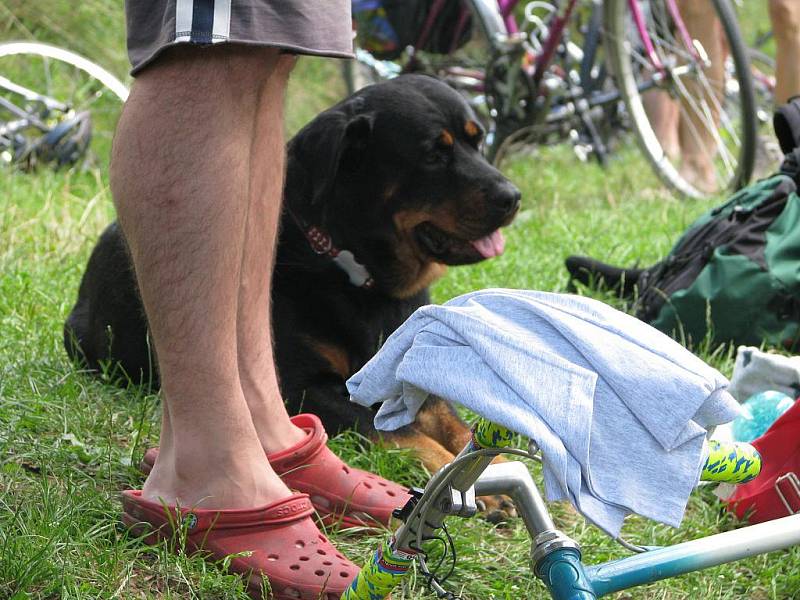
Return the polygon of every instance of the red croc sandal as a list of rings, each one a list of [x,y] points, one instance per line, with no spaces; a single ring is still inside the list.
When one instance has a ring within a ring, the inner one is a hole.
[[[292,418],[293,423],[307,432],[307,437],[296,446],[268,455],[269,463],[289,488],[308,494],[313,504],[326,524],[339,523],[342,528],[358,527],[379,525],[388,526],[394,509],[404,506],[410,496],[405,488],[371,473],[348,466],[326,446],[327,435],[319,418],[311,414],[301,414]]]
[[[137,535],[145,535],[148,543],[175,539],[175,529],[186,531],[186,552],[204,552],[217,561],[231,555],[239,555],[230,562],[230,570],[249,576],[248,590],[254,598],[262,598],[262,578],[267,577],[273,600],[338,600],[360,569],[341,554],[318,529],[311,517],[314,511],[307,495],[298,494],[259,508],[229,510],[168,508],[159,503],[143,499],[140,491],[124,491],[122,522]]]
[[[309,495],[312,503],[326,525],[338,524],[341,529],[360,527],[388,526],[393,510],[403,506],[410,497],[406,488],[368,472],[350,467],[326,447],[327,435],[319,418],[311,414],[301,414],[291,418],[294,424],[306,431],[307,437],[296,445],[266,456],[275,471],[290,488]],[[150,473],[159,449],[154,448],[146,452],[141,465],[142,472]]]

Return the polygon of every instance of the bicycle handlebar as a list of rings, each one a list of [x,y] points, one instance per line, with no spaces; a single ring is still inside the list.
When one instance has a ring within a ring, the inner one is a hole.
[[[741,484],[751,481],[760,473],[762,465],[761,455],[751,444],[740,442],[722,443],[716,440],[708,440],[708,455],[701,473],[700,480],[705,481]]]
[[[375,551],[354,580],[341,596],[341,600],[383,600],[399,585],[414,560],[414,555],[393,548],[394,537],[390,540],[385,542]]]
[[[398,530],[396,535],[381,545],[371,556],[356,578],[343,594],[340,600],[381,600],[387,597],[402,580],[418,553],[415,543],[414,528],[423,526],[414,522],[425,507],[417,504],[431,502],[428,492],[438,494],[441,472],[433,477],[426,488],[426,493],[412,501],[406,506],[407,520]],[[761,456],[752,445],[740,442],[724,443],[714,440],[708,440],[708,455],[701,473],[701,480],[732,483],[745,483],[755,478],[761,471]],[[511,444],[514,434],[505,428],[485,419],[480,419],[474,428],[471,440],[457,457],[455,462],[467,461],[448,482],[453,489],[463,491],[472,486],[493,457],[486,455],[486,450],[505,448]],[[466,456],[478,450],[484,450],[472,458]]]
[[[420,506],[413,499],[406,508],[409,512],[404,523],[390,540],[382,544],[371,556],[356,578],[342,595],[340,600],[383,600],[399,584],[419,551],[416,548],[417,538],[422,529],[444,518],[445,514],[437,511],[437,516],[427,515],[424,523],[417,522],[423,509],[430,513],[427,506]],[[451,464],[464,462],[449,483],[453,490],[467,491],[472,486],[494,457],[482,452],[472,456],[468,456],[477,451],[504,448],[511,444],[514,434],[505,428],[486,419],[480,419],[473,429],[472,438]],[[426,487],[426,493],[419,499],[419,503],[434,501],[442,482],[440,479],[443,469],[433,476]]]

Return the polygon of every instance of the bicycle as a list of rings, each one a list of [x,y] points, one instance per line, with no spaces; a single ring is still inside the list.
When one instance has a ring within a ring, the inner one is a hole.
[[[608,155],[608,137],[625,125],[631,128],[655,173],[670,187],[689,197],[705,197],[710,191],[701,189],[681,173],[679,158],[667,156],[642,100],[648,92],[664,91],[676,99],[697,143],[712,144],[716,185],[713,192],[739,188],[751,178],[755,158],[756,128],[755,100],[748,54],[729,0],[711,0],[722,25],[728,50],[723,81],[711,80],[708,56],[700,43],[690,37],[675,0],[589,0],[579,4],[578,0],[529,1],[524,7],[524,21],[519,25],[515,17],[520,0],[468,0],[461,4],[462,12],[446,55],[424,51],[439,13],[453,0],[433,0],[419,34],[397,62],[380,60],[359,46],[356,50],[356,62],[348,68],[351,87],[361,84],[364,75],[372,81],[418,70],[436,74],[465,95],[487,125],[486,153],[495,163],[520,148],[570,140],[581,158],[592,155],[604,164]],[[471,18],[473,31],[467,43],[462,41]]]
[[[110,153],[111,139],[122,103],[127,99],[128,88],[108,71],[79,55],[54,46],[31,42],[0,42],[0,162],[27,170],[43,163],[53,164],[56,168],[73,166],[89,157],[90,143],[95,156],[106,156]]]
[[[509,448],[515,435],[505,428],[481,418],[473,430],[472,439],[452,462],[433,475],[424,490],[412,490],[413,498],[394,514],[403,522],[395,533],[378,548],[341,598],[345,600],[382,600],[397,586],[415,561],[439,598],[455,598],[428,569],[423,542],[436,538],[440,529],[446,532],[445,519],[454,516],[469,518],[477,512],[475,496],[505,494],[511,497],[533,543],[531,555],[534,574],[544,581],[553,600],[592,600],[625,589],[800,544],[800,513],[791,516],[666,547],[639,547],[618,538],[619,543],[636,554],[597,565],[584,565],[578,543],[557,529],[527,467],[520,461],[490,464],[495,456],[504,453],[541,460],[533,443],[527,451]],[[733,445],[713,444],[703,472],[703,479],[744,484],[760,472],[760,457],[751,445],[737,443]]]

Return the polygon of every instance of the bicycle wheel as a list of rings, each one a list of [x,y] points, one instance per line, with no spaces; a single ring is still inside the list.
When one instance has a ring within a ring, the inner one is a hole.
[[[3,162],[32,167],[39,162],[53,162],[60,166],[72,165],[86,159],[91,139],[91,158],[100,158],[105,161],[109,156],[112,137],[122,104],[127,99],[128,91],[125,85],[109,72],[80,55],[54,46],[30,42],[9,42],[0,44],[0,152]]]
[[[642,150],[658,175],[669,186],[688,197],[703,197],[740,188],[749,181],[754,167],[757,129],[755,101],[750,63],[735,16],[728,0],[696,0],[711,3],[722,30],[717,53],[710,53],[695,39],[691,39],[674,0],[607,0],[605,7],[606,42],[613,71]],[[710,30],[718,26],[713,21],[704,25]],[[646,37],[652,42],[652,52],[647,48]],[[675,119],[663,118],[670,110]],[[641,20],[637,22],[633,10],[638,11]]]

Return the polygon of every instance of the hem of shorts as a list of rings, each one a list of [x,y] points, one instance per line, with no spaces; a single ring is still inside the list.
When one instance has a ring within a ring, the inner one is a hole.
[[[250,46],[269,47],[281,49],[289,53],[313,56],[333,58],[351,59],[355,57],[355,53],[332,49],[320,49],[294,45],[228,38],[224,41],[213,43],[203,42],[203,43],[187,41],[171,41],[161,46],[136,65],[133,65],[129,73],[133,78],[140,73],[143,69],[151,64],[167,49],[171,47],[183,44],[191,44],[201,46],[217,46],[223,44],[233,44]]]

